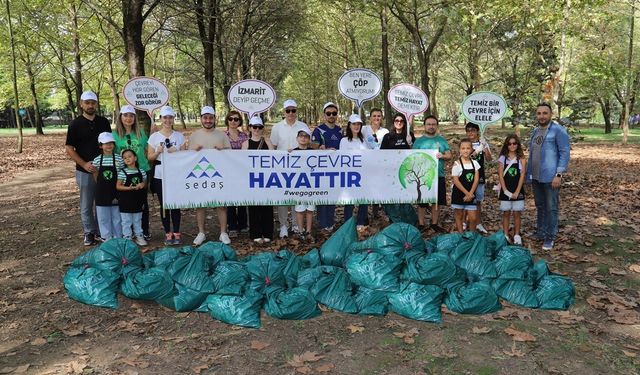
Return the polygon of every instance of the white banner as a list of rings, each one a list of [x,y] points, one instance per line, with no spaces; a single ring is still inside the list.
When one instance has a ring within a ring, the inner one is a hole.
[[[203,150],[199,151],[181,151],[162,155],[164,208],[185,208],[256,205],[331,204],[406,203],[435,203],[437,199],[438,163],[433,150],[298,151],[229,150]]]

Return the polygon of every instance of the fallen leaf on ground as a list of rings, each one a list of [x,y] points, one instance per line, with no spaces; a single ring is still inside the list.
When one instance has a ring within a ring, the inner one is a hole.
[[[48,296],[56,294],[60,292],[60,289],[54,289],[47,291],[45,294]]]
[[[335,365],[334,365],[330,363],[315,368],[315,371],[322,373],[330,372],[331,370],[335,368]]]
[[[15,371],[17,369],[14,367],[4,367],[0,369],[0,374],[9,374]]]
[[[413,337],[418,336],[419,332],[417,328],[412,328],[411,330],[404,332],[394,332],[393,335],[397,337],[402,338],[404,343],[409,344],[413,344],[415,341]]]
[[[252,341],[251,342],[251,349],[260,350],[262,350],[269,346],[270,344],[265,343],[258,341],[254,340]]]
[[[622,350],[622,351],[625,356],[633,358],[637,357],[637,354],[636,353],[624,350]]]
[[[608,289],[608,286],[596,280],[592,280],[589,284],[591,286],[595,288],[601,289],[605,290]]]
[[[14,373],[24,373],[29,369],[31,365],[30,364],[27,364],[20,366],[15,369]]]
[[[627,275],[627,273],[626,271],[614,268],[610,268],[609,270],[609,274],[614,275],[623,276]]]
[[[472,333],[477,334],[486,334],[491,332],[492,330],[491,328],[487,327],[475,327],[475,325],[472,329]]]
[[[634,272],[639,273],[640,273],[640,264],[634,264],[630,266],[629,265],[629,269]]]
[[[360,333],[364,331],[365,329],[363,325],[359,323],[355,323],[345,327],[352,333]]]
[[[62,333],[66,335],[66,336],[73,337],[78,336],[83,334],[82,330],[74,329],[70,330],[62,330]]]
[[[306,362],[315,362],[325,357],[323,356],[319,356],[317,352],[312,352],[308,351],[300,355],[293,355],[292,359],[287,362],[290,366],[297,368],[306,366]]]
[[[504,332],[511,336],[513,336],[512,337],[514,341],[523,342],[534,342],[538,340],[535,337],[529,333],[517,330],[512,326],[505,328]]]
[[[313,371],[310,367],[306,366],[301,366],[303,367],[298,367],[296,368],[296,372],[303,374],[311,374]]]
[[[46,344],[47,344],[47,340],[39,337],[39,338],[34,339],[30,341],[30,344],[34,346],[42,346]]]
[[[586,319],[582,316],[575,315],[568,311],[559,311],[555,313],[556,316],[552,319],[555,321],[562,324],[574,324],[582,322]]]
[[[522,357],[526,354],[524,352],[516,348],[516,341],[514,340],[512,344],[511,350],[509,351],[504,350],[503,353],[511,357]]]
[[[352,357],[353,355],[353,351],[349,350],[343,350],[345,351],[341,351],[340,353],[343,357],[347,358],[348,357]]]
[[[209,367],[208,365],[205,364],[191,368],[194,373],[199,374],[204,370],[208,369]]]
[[[67,373],[76,374],[82,374],[84,370],[87,366],[86,364],[78,362],[79,361],[72,361],[68,363],[67,368]]]

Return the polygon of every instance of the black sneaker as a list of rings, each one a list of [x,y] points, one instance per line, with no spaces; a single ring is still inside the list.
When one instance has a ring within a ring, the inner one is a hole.
[[[446,229],[442,227],[437,224],[431,224],[430,227],[433,230],[437,233],[447,233],[447,231]]]
[[[95,241],[101,243],[105,242],[105,239],[103,238],[99,235],[94,235]]]
[[[84,234],[84,243],[83,241],[84,246],[91,246],[95,244],[96,242],[95,237],[93,233],[88,233]]]
[[[149,233],[145,234],[143,234],[143,238],[147,241],[150,241],[152,238],[151,234]]]

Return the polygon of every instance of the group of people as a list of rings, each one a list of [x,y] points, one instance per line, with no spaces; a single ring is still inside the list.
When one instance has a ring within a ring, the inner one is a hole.
[[[383,126],[383,112],[378,108],[371,109],[368,126],[357,113],[350,116],[344,131],[337,122],[339,110],[335,103],[329,102],[323,106],[324,122],[312,130],[298,118],[296,101],[289,99],[283,103],[283,119],[273,126],[270,137],[265,137],[263,120],[256,116],[249,119],[249,134],[242,131],[243,117],[238,111],[230,111],[225,118],[226,132],[216,128],[216,111],[210,106],[202,106],[200,120],[201,128],[193,132],[188,140],[179,132],[173,129],[176,115],[171,107],[160,108],[160,129],[148,137],[137,123],[135,109],[129,105],[121,107],[115,122],[117,127],[113,132],[107,119],[96,114],[97,96],[91,91],[82,94],[80,103],[83,113],[69,125],[65,151],[76,163],[76,181],[80,191],[80,210],[84,233],[84,245],[92,245],[97,241],[122,236],[133,239],[143,247],[150,238],[149,221],[148,186],[159,198],[165,245],[182,244],[180,209],[162,209],[162,154],[186,150],[217,149],[284,150],[290,152],[309,150],[353,150],[424,149],[435,150],[438,161],[438,203],[418,206],[418,226],[426,228],[426,210],[430,208],[429,228],[440,233],[447,231],[439,223],[440,207],[447,205],[445,162],[454,158],[449,143],[438,131],[439,123],[435,116],[427,116],[424,120],[424,135],[416,139],[404,115],[396,112],[391,131]],[[569,160],[569,138],[565,129],[551,120],[551,106],[542,103],[536,110],[537,125],[532,134],[527,163],[520,140],[515,134],[507,136],[501,148],[498,163],[499,196],[503,229],[509,240],[516,244],[523,244],[520,229],[525,196],[524,180],[531,181],[537,212],[536,237],[543,241],[543,249],[552,249],[558,227],[559,187]],[[456,231],[473,230],[487,233],[481,222],[481,207],[485,190],[485,164],[493,159],[490,146],[481,136],[478,124],[468,123],[465,127],[466,137],[460,141],[458,158],[453,160],[451,198]],[[216,211],[220,229],[219,240],[227,245],[239,233],[247,232],[256,243],[270,243],[274,234],[274,211],[272,206],[251,206],[247,207],[217,207]],[[300,204],[291,207],[277,206],[280,239],[288,237],[290,228],[301,239],[311,239],[315,215],[319,229],[330,233],[336,224],[335,205]],[[196,212],[198,232],[192,244],[198,246],[206,240],[205,209],[200,207]],[[356,220],[359,231],[369,224],[368,205],[357,206]],[[348,205],[344,207],[344,220],[351,218],[356,207]],[[379,205],[373,205],[373,217],[378,218]],[[514,222],[513,237],[509,236],[511,216]]]

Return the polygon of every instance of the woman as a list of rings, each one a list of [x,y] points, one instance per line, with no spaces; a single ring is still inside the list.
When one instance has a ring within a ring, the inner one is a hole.
[[[274,226],[273,206],[249,206],[249,219],[251,224],[249,228],[250,236],[256,243],[266,243],[270,242],[273,234]],[[273,150],[274,148],[268,137],[264,137],[264,125],[260,117],[251,117],[249,125],[251,136],[242,145],[242,150]]]
[[[407,121],[405,115],[401,113],[397,113],[392,117],[394,118],[393,125],[393,130],[384,136],[382,140],[380,149],[411,149],[412,144],[415,142],[415,137],[411,131],[407,136]]]
[[[133,150],[136,156],[140,170],[145,172],[146,176],[150,176],[150,166],[146,156],[146,150],[148,138],[144,130],[138,127],[136,113],[134,107],[130,105],[125,105],[120,108],[119,116],[116,119],[116,130],[112,132],[115,142],[115,152],[119,155],[126,149]],[[144,239],[148,241],[151,237],[149,227],[149,209],[147,193],[147,186],[145,186],[144,191],[141,195],[144,195],[144,201],[142,209],[142,226]]]
[[[227,128],[225,132],[230,142],[232,149],[238,150],[242,148],[243,143],[247,141],[248,137],[242,130],[243,119],[241,114],[238,111],[232,110],[227,115],[225,120]],[[244,232],[248,232],[247,217],[247,206],[237,206],[235,207],[227,207],[228,228],[230,237],[237,237],[239,231]]]
[[[179,209],[164,210],[162,206],[162,169],[162,154],[165,152],[171,153],[186,149],[186,143],[183,134],[172,129],[175,121],[175,113],[172,108],[168,106],[163,106],[160,111],[161,121],[161,126],[159,131],[154,133],[149,137],[147,151],[147,156],[149,161],[156,161],[153,181],[152,179],[153,191],[157,194],[160,207],[161,219],[165,233],[165,245],[169,246],[174,245],[178,245],[182,243],[180,228],[181,213]]]
[[[371,149],[371,147],[364,139],[362,128],[363,122],[359,115],[353,113],[349,118],[346,129],[346,136],[341,139],[339,147],[340,150],[364,150]],[[359,231],[364,230],[368,220],[368,205],[364,204],[360,204],[358,207],[357,222],[357,228]],[[354,205],[345,205],[344,210],[344,220],[346,221],[351,218],[353,211]]]

